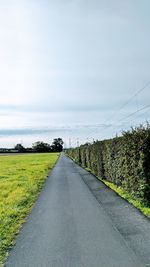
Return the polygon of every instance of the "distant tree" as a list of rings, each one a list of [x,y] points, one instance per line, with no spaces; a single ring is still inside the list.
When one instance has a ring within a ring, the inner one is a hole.
[[[24,153],[26,150],[23,146],[22,144],[16,144],[14,148],[16,150],[20,153]]]
[[[33,151],[32,147],[27,147],[26,150],[26,152],[30,152],[28,153],[32,152],[33,152]]]
[[[33,151],[38,152],[50,152],[51,151],[51,147],[48,143],[40,142],[42,141],[38,141],[34,143],[33,143],[32,147]]]
[[[55,138],[53,141],[51,148],[52,148],[52,151],[57,152],[61,152],[63,148],[63,143],[64,143],[62,139],[60,138]]]

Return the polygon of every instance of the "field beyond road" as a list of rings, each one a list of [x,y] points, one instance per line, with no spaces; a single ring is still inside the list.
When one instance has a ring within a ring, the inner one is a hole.
[[[16,244],[11,251],[4,267],[101,267],[148,267],[150,263],[150,224],[148,219],[132,206],[88,172],[77,165],[62,153],[56,165],[46,181],[45,185],[36,202],[26,222],[23,226],[16,241]]]
[[[43,154],[28,154],[13,156],[1,156],[0,159],[0,265],[5,258],[8,250],[12,246],[16,233],[18,232],[21,225],[24,221],[25,217],[29,212],[33,204],[34,203],[41,188],[48,175],[49,170],[53,167],[59,155],[58,153],[45,153]]]

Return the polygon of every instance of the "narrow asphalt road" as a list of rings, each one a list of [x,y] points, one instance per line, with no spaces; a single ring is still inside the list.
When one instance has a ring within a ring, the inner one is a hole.
[[[104,267],[140,267],[149,266],[145,259],[133,249],[115,225],[114,221],[109,214],[99,202],[84,181],[86,176],[90,181],[95,178],[77,165],[63,154],[62,154],[56,165],[50,175],[36,203],[33,208],[31,213],[21,230],[15,246],[11,251],[5,266],[18,267]],[[130,230],[130,223],[126,219],[125,226]]]

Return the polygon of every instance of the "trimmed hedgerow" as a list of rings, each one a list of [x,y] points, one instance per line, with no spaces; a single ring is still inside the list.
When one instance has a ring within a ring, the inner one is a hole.
[[[149,125],[146,127],[141,126],[130,131],[124,132],[121,137],[116,137],[110,140],[98,141],[93,144],[88,144],[82,145],[78,148],[70,149],[67,152],[67,154],[82,166],[89,169],[97,176],[108,181],[113,183],[118,186],[119,186],[132,195],[134,199],[139,199],[146,204],[150,206],[150,129]]]

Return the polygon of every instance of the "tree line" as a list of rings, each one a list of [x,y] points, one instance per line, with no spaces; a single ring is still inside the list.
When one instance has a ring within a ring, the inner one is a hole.
[[[16,144],[14,148],[12,149],[0,149],[0,152],[4,152],[2,153],[9,152],[16,152],[20,153],[33,152],[39,152],[37,153],[46,152],[61,152],[63,149],[63,143],[64,143],[62,139],[60,138],[55,138],[52,143],[53,144],[46,143],[42,141],[38,141],[32,144],[32,147],[25,148],[21,143]]]

